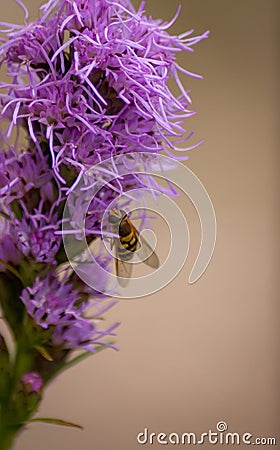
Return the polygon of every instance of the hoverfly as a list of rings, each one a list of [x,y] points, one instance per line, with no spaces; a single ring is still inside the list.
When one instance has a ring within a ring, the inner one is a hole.
[[[109,212],[109,222],[112,226],[113,232],[119,235],[119,238],[113,238],[113,243],[115,254],[115,262],[116,272],[119,283],[122,287],[126,287],[132,272],[132,263],[129,262],[132,258],[135,251],[138,251],[138,255],[142,261],[152,268],[157,269],[159,266],[159,260],[157,255],[146,241],[141,237],[139,241],[139,233],[128,217],[127,213],[123,210],[114,209]]]

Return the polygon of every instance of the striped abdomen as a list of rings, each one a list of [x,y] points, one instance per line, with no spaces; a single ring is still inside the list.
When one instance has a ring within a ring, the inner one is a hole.
[[[117,249],[118,255],[122,261],[126,261],[130,260],[137,248],[138,240],[138,233],[135,228],[127,217],[124,217],[120,223],[118,232],[119,232],[120,239],[117,245]]]

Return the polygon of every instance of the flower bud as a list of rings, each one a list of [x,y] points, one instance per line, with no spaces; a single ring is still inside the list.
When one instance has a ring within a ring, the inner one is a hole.
[[[24,391],[24,393],[28,395],[34,393],[38,394],[41,392],[43,385],[42,379],[40,375],[38,373],[34,372],[28,372],[23,375],[23,376],[21,380],[21,384],[22,384]]]
[[[31,415],[36,411],[39,404],[42,398],[43,381],[41,377],[38,373],[34,372],[26,372],[21,378],[14,393],[14,407],[16,419],[17,424],[28,420]]]

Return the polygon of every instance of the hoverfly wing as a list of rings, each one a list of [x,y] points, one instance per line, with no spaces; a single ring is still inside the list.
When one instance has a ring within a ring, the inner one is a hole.
[[[160,264],[158,256],[152,248],[142,236],[139,239],[139,233],[135,228],[135,233],[137,237],[138,241],[137,246],[137,255],[140,259],[143,262],[152,268],[157,269],[159,268]]]
[[[128,284],[130,277],[131,279],[132,268],[132,264],[127,262],[116,259],[115,262],[117,278],[118,278],[118,281],[121,287],[126,287]]]

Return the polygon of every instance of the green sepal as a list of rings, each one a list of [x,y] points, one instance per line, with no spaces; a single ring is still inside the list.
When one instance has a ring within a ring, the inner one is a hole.
[[[53,361],[53,358],[47,350],[47,349],[39,345],[35,345],[35,349],[39,352],[42,357],[48,361],[51,362]]]

